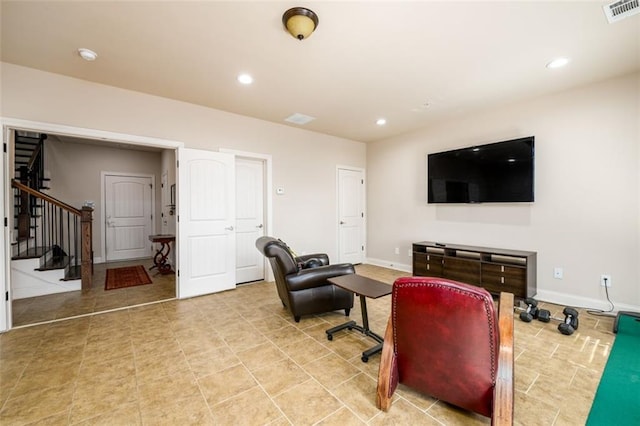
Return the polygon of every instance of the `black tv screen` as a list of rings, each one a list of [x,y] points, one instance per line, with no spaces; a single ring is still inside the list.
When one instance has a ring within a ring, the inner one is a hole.
[[[428,203],[453,203],[534,202],[534,136],[430,154],[428,156],[427,174],[428,178]]]

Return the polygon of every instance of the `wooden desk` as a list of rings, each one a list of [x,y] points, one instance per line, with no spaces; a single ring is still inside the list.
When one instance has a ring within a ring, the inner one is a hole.
[[[161,244],[160,248],[156,251],[154,258],[154,265],[150,269],[158,268],[159,273],[163,274],[167,274],[174,273],[171,266],[167,261],[171,248],[170,244],[175,241],[175,235],[167,234],[158,234],[156,235],[150,235],[149,240],[154,243],[159,243]]]
[[[352,292],[360,297],[361,310],[362,314],[362,326],[357,325],[355,321],[349,321],[341,325],[326,330],[328,340],[332,340],[335,332],[345,329],[356,329],[377,342],[378,344],[362,353],[361,361],[367,362],[370,356],[381,351],[383,346],[384,338],[371,330],[369,328],[368,316],[366,302],[366,297],[374,299],[390,294],[392,291],[392,286],[385,283],[355,274],[350,274],[337,277],[329,278],[327,281],[339,287]]]

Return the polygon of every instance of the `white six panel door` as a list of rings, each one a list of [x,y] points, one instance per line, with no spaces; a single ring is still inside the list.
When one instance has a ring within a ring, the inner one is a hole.
[[[364,171],[338,168],[338,213],[339,221],[338,225],[339,241],[339,262],[358,264],[364,262],[364,182]]]
[[[178,297],[183,298],[212,293],[235,288],[235,187],[234,156],[230,154],[181,148],[178,151],[179,164],[178,173],[179,180],[178,203],[178,229],[180,248],[178,255],[179,283]]]
[[[150,257],[152,253],[148,239],[152,229],[152,177],[115,175],[105,175],[105,215],[106,261],[111,261]]]

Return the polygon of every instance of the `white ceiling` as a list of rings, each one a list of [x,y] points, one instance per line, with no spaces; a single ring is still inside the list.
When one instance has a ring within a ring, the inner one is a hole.
[[[640,14],[609,25],[599,1],[473,1],[469,2],[369,1],[349,2],[327,1],[294,2],[282,1],[140,1],[90,2],[68,1],[1,1],[2,61],[192,103],[296,127],[283,119],[296,112],[317,118],[302,128],[364,142],[378,140],[430,125],[436,120],[554,92],[640,70]],[[319,28],[307,39],[300,42],[284,31],[281,18],[284,11],[293,6],[309,7],[319,15]],[[552,71],[544,65],[560,55],[572,59],[567,67]],[[81,60],[76,51],[82,46],[94,50],[100,55],[94,63]],[[241,86],[235,79],[240,72],[249,72],[255,79],[251,86]],[[376,126],[375,121],[381,117],[387,118],[387,126]]]

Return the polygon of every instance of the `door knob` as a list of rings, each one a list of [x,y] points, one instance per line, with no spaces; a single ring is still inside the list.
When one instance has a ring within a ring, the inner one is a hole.
[[[258,225],[255,227],[260,229],[263,228],[263,224],[259,224],[261,225]]]
[[[340,225],[347,223],[343,221],[340,221],[339,224],[342,224]]]
[[[234,227],[232,226],[228,226],[230,227],[225,227],[225,229],[229,231],[233,231],[234,229]]]

